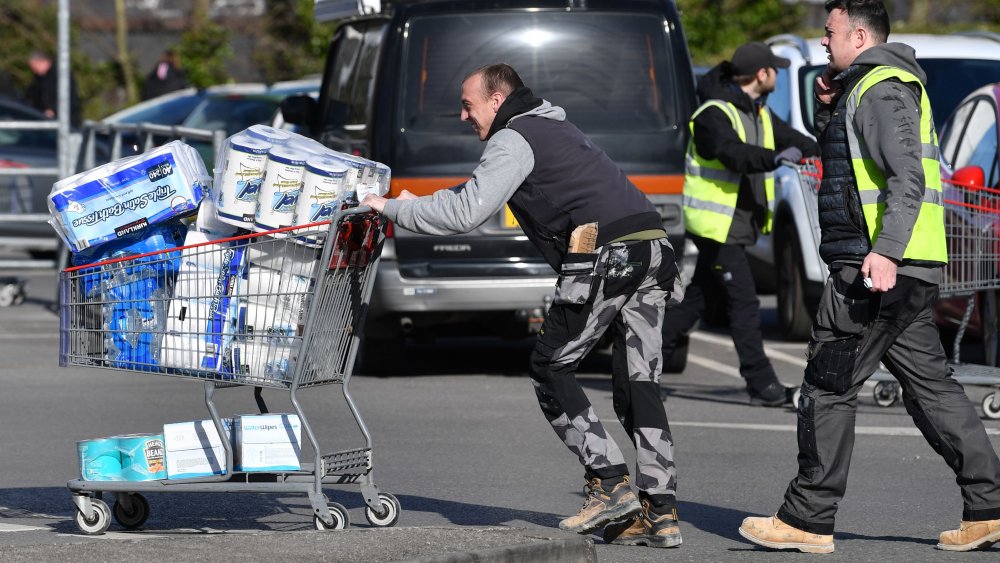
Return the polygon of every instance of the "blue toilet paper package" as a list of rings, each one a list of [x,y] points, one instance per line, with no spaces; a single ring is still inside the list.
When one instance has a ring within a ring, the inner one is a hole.
[[[208,193],[210,178],[200,157],[193,148],[179,141],[175,141],[140,155],[118,160],[56,182],[48,199],[53,227],[73,252],[80,252],[144,230],[151,225],[165,222],[192,213]]]

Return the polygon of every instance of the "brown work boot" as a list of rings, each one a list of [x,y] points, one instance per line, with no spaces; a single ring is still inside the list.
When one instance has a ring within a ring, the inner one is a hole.
[[[739,533],[745,538],[756,544],[773,549],[796,549],[805,553],[830,553],[834,552],[833,536],[814,534],[798,529],[783,522],[776,515],[772,517],[746,517],[739,529]]]
[[[605,488],[602,484],[601,479],[596,477],[590,480],[585,487],[585,500],[581,509],[578,513],[563,520],[559,524],[559,529],[585,534],[612,522],[617,522],[641,510],[641,506],[635,494],[630,488],[628,476],[624,476],[623,481],[613,486]]]
[[[669,513],[661,514],[652,511],[648,500],[642,499],[642,510],[631,519],[624,522],[608,525],[604,531],[603,538],[606,543],[621,545],[646,546],[660,548],[678,547],[682,542],[681,535],[678,524],[676,509],[672,509]]]
[[[951,551],[968,551],[982,547],[987,548],[1000,540],[1000,519],[983,521],[962,521],[959,528],[955,530],[949,530],[942,533],[936,548]]]

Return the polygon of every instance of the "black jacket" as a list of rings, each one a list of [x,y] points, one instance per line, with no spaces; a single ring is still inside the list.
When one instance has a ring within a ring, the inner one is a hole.
[[[754,243],[766,217],[766,198],[762,173],[776,169],[775,155],[788,146],[795,146],[802,150],[804,156],[815,156],[820,153],[816,141],[794,129],[778,117],[774,115],[773,128],[776,151],[741,141],[728,117],[722,110],[713,107],[701,112],[694,121],[694,143],[699,154],[705,158],[717,159],[730,170],[742,174],[736,210],[727,243],[749,245]],[[732,68],[729,62],[723,62],[713,68],[698,81],[698,98],[703,101],[715,99],[731,103],[740,111],[752,115],[756,115],[758,103],[764,103],[764,98],[755,102],[732,81]],[[756,137],[756,133],[747,131],[748,138]]]

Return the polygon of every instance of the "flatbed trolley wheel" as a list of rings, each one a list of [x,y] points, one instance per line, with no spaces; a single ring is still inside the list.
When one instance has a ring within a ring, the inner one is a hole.
[[[393,494],[379,492],[379,498],[382,510],[378,513],[370,507],[366,507],[365,515],[369,523],[377,527],[389,527],[393,526],[397,523],[401,510],[400,503]]]
[[[876,383],[873,392],[873,397],[876,403],[882,407],[889,407],[895,404],[900,398],[900,388],[898,384],[894,382],[881,381]]]
[[[2,281],[0,284],[0,307],[6,307],[14,305],[19,305],[23,302],[25,297],[22,283],[17,281]]]
[[[314,524],[317,530],[323,530],[346,529],[350,524],[350,519],[346,508],[341,504],[331,501],[328,505],[329,510],[334,522],[332,526],[328,526],[319,516],[314,516]]]
[[[1000,420],[1000,391],[989,394],[985,396],[981,404],[982,410],[987,418],[993,420]]]
[[[135,493],[118,494],[113,509],[114,519],[124,528],[129,530],[133,530],[142,526],[148,518],[150,511],[148,502],[141,494]]]
[[[75,514],[74,521],[82,533],[89,535],[101,535],[110,527],[111,519],[111,511],[106,503],[102,499],[92,498],[90,502],[94,510],[94,515],[88,518],[78,509]]]

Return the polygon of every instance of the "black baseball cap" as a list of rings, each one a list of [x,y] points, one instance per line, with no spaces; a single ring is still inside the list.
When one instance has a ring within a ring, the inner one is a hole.
[[[790,60],[786,58],[780,57],[774,54],[767,45],[761,42],[750,42],[737,48],[732,58],[731,62],[734,68],[734,75],[752,75],[762,68],[787,68],[790,64]]]

